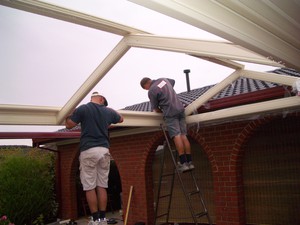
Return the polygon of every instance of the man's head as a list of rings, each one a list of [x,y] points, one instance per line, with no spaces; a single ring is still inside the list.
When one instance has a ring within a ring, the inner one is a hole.
[[[140,82],[141,87],[146,90],[150,90],[149,89],[151,85],[152,80],[150,78],[146,77],[144,77]]]
[[[102,104],[106,106],[108,105],[108,103],[106,99],[103,95],[101,95],[97,92],[93,92],[91,96],[91,101],[96,101],[98,103]]]

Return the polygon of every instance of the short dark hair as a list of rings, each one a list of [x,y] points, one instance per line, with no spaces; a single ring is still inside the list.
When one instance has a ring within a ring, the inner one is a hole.
[[[150,78],[146,77],[144,77],[140,82],[141,87],[144,88],[144,85],[151,80]]]

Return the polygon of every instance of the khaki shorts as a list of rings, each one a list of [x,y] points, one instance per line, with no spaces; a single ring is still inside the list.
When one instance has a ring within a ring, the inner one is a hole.
[[[109,187],[108,186],[108,178],[110,167],[110,156],[109,149],[108,149],[104,147],[94,147],[80,153],[79,159],[80,163],[80,176],[81,182],[85,191],[94,189],[97,186],[105,188]]]

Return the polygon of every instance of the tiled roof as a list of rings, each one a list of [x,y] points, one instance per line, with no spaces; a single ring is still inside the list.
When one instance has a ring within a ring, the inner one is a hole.
[[[257,80],[246,78],[239,78],[226,88],[218,94],[212,98],[213,100],[218,99],[235,96],[252,92],[263,90],[270,88],[282,86],[278,84]],[[207,86],[191,90],[190,92],[186,92],[178,93],[178,96],[184,105],[188,105],[199,97],[212,87],[215,85]],[[151,106],[149,101],[125,107],[124,110],[139,111],[151,111]],[[281,68],[270,72],[278,74],[293,76],[300,78],[300,73],[293,69]]]

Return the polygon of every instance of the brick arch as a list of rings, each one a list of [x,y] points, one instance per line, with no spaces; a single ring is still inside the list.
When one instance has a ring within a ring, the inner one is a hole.
[[[244,191],[243,186],[242,165],[242,161],[244,154],[244,150],[243,146],[251,137],[255,133],[258,128],[271,121],[274,118],[268,117],[264,117],[264,118],[252,121],[246,124],[235,140],[230,156],[229,161],[229,174],[234,174],[234,178],[231,178],[232,185],[234,186],[235,203],[235,207],[237,212],[239,224],[245,224],[245,216],[246,212],[245,210]]]
[[[207,156],[210,165],[212,170],[213,174],[218,171],[218,167],[215,158],[214,160],[214,155],[212,150],[210,146],[210,145],[207,144],[204,137],[199,133],[198,133],[196,129],[190,129],[188,132],[188,133],[198,144],[202,146],[203,150]]]
[[[153,180],[153,163],[157,146],[163,144],[164,140],[164,136],[162,132],[158,132],[157,135],[154,136],[152,140],[152,144],[149,150],[145,155],[146,160],[145,165],[145,172],[147,180],[146,183],[146,191],[147,195],[146,196],[148,204],[147,206],[149,219],[150,219],[147,224],[153,224],[154,222],[155,215],[154,208],[154,196],[153,189],[154,191]]]
[[[274,117],[264,117],[264,118],[252,121],[248,123],[240,133],[236,139],[234,145],[232,152],[230,156],[230,167],[232,167],[236,170],[233,171],[237,171],[237,168],[242,166],[242,159],[244,155],[244,150],[243,145],[250,139],[257,129],[274,119]]]
[[[234,148],[232,153],[230,157],[230,165],[233,166],[240,166],[244,153],[243,145],[250,139],[252,135],[258,128],[271,121],[279,118],[281,116],[267,116],[267,117],[249,122],[247,125],[239,135],[234,144]],[[288,115],[289,117],[294,116],[298,117],[300,116],[300,112],[296,112]]]

